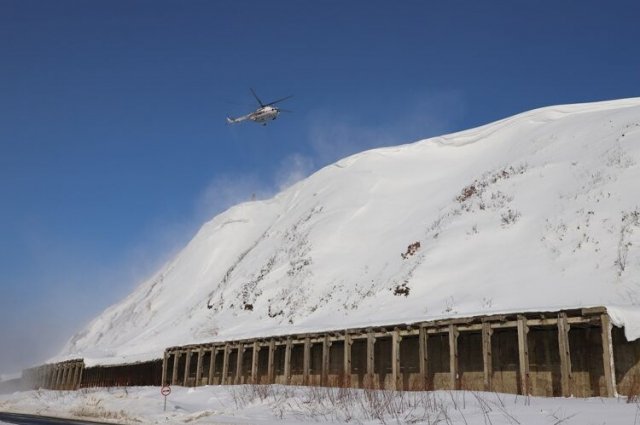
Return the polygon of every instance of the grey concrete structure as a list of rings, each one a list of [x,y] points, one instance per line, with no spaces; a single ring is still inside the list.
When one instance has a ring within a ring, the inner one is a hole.
[[[636,394],[640,392],[640,341],[627,342],[622,329],[613,327],[605,309],[600,307],[553,312],[491,315],[343,330],[216,342],[167,348],[162,359],[142,363],[86,368],[82,359],[46,365],[23,371],[23,387],[69,390],[92,386],[157,385],[167,384],[188,386],[242,384],[248,383],[334,386],[407,390],[456,389],[512,393],[541,396],[613,396],[617,394]]]

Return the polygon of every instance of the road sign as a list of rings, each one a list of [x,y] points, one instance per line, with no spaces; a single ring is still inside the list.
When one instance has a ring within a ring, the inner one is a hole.
[[[170,386],[166,385],[162,387],[160,392],[164,397],[164,410],[166,413],[166,408],[167,396],[171,393],[171,389]]]
[[[167,396],[171,393],[171,388],[168,386],[163,386],[161,390],[161,394],[166,397]]]

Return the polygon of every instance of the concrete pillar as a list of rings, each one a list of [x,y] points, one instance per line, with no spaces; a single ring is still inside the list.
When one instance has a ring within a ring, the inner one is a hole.
[[[78,369],[77,362],[75,362],[71,365],[70,369],[69,386],[70,391],[71,390],[75,390],[76,389],[77,369]]]
[[[167,384],[167,375],[168,367],[169,355],[168,351],[165,350],[163,357],[162,373],[161,382],[163,386]]]
[[[492,347],[491,340],[493,332],[490,322],[482,322],[482,348],[483,356],[484,386],[484,391],[492,391],[492,376],[493,372],[492,367]]]
[[[58,365],[55,366],[56,373],[55,378],[54,390],[59,390],[62,388],[62,384],[63,370],[62,366],[58,364]]]
[[[44,366],[45,370],[45,381],[43,387],[46,389],[50,389],[51,386],[52,370],[50,365],[46,365]]]
[[[605,313],[600,316],[601,320],[601,333],[603,357],[603,366],[606,389],[606,395],[609,397],[614,397],[617,395],[616,386],[616,378],[614,365],[613,348],[611,333],[612,326],[608,314]]]
[[[344,380],[343,385],[346,387],[351,387],[352,360],[352,345],[353,343],[351,335],[345,332],[344,349],[343,360],[343,368]]]
[[[56,387],[57,382],[58,370],[57,366],[55,364],[51,364],[50,367],[51,370],[50,375],[50,383],[49,388],[51,389],[55,389]]]
[[[62,381],[62,389],[64,390],[68,390],[71,386],[70,380],[71,376],[71,365],[68,363],[63,366]]]
[[[558,315],[558,337],[560,356],[561,382],[562,396],[567,397],[571,396],[571,368],[570,351],[568,334],[570,329],[568,322],[566,313],[563,312]]]
[[[173,361],[173,366],[171,384],[174,385],[178,385],[178,375],[179,359],[181,354],[178,350],[173,353],[174,358]]]
[[[55,386],[55,377],[56,379],[55,372],[55,368],[53,364],[49,364],[48,366],[47,364],[47,389],[53,389]]]
[[[50,367],[49,365],[45,365],[43,368],[43,374],[44,374],[43,378],[43,382],[42,386],[44,389],[48,389],[50,385],[50,377],[51,379],[50,372]]]
[[[71,367],[69,388],[72,390],[76,390],[77,388],[77,376],[79,367],[77,362],[74,362]]]
[[[62,366],[61,364],[62,374],[60,390],[64,390],[68,389],[68,381],[69,369],[68,364],[63,364]]]
[[[325,335],[323,340],[322,359],[321,385],[328,386],[328,376],[330,361],[330,351],[331,341],[329,340],[329,336]]]
[[[288,386],[291,382],[291,364],[292,346],[292,342],[290,338],[287,338],[285,346],[285,351],[284,372],[285,382]]]
[[[370,388],[374,388],[375,356],[375,351],[374,347],[376,339],[372,331],[368,331],[367,334],[367,381],[366,387]]]
[[[187,350],[185,356],[186,354],[185,363],[185,367],[183,381],[183,386],[186,387],[188,386],[189,373],[192,354],[192,350]]]
[[[402,376],[400,370],[400,343],[402,339],[397,328],[392,331],[391,359],[392,371],[392,390],[402,390]]]
[[[275,340],[271,339],[269,342],[268,363],[268,369],[267,373],[268,377],[268,383],[271,384],[275,383]]]
[[[237,347],[237,355],[236,368],[234,382],[237,385],[241,384],[242,382],[243,360],[245,348],[244,349],[244,344],[240,343]]]
[[[450,363],[450,371],[451,389],[455,390],[459,389],[459,365],[458,344],[458,340],[459,332],[456,326],[450,323],[449,328],[449,341]]]
[[[251,379],[251,384],[258,384],[259,358],[259,353],[260,347],[258,341],[253,341],[252,356]]]
[[[83,384],[83,376],[84,366],[84,362],[81,362],[79,366],[78,381],[77,385],[79,389],[80,388],[81,388]]]
[[[209,368],[208,385],[214,385],[215,373],[216,359],[217,351],[217,347],[213,346],[211,349],[210,363]]]
[[[64,382],[64,387],[67,391],[72,389],[73,369],[73,365],[72,363],[68,363],[65,367],[66,371],[66,374]]]
[[[520,393],[523,395],[530,395],[530,375],[529,362],[528,341],[527,336],[529,330],[525,316],[517,316],[517,323],[518,346],[519,358],[519,370],[521,381]]]
[[[224,347],[223,356],[223,364],[221,380],[221,385],[227,385],[228,383],[229,361],[230,350],[230,346],[227,342]]]
[[[420,384],[422,390],[428,390],[428,354],[427,349],[428,345],[428,336],[426,328],[420,325],[418,337],[419,349],[419,362]]]
[[[310,338],[306,337],[304,341],[303,358],[303,385],[309,385],[310,365],[311,349],[311,345]]]
[[[201,347],[198,351],[197,355],[196,376],[195,381],[195,385],[196,387],[201,385],[202,381],[202,373],[203,361],[204,353],[202,348]]]

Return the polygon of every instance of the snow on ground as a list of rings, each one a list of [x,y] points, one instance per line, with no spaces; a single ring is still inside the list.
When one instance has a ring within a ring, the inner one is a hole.
[[[94,389],[67,392],[40,390],[0,396],[0,411],[35,414],[130,424],[266,424],[346,423],[365,424],[398,423],[489,425],[560,425],[633,425],[640,424],[640,404],[636,401],[628,402],[626,398],[594,398],[588,399],[527,397],[494,393],[459,391],[411,392],[372,391],[331,388],[271,386],[209,386],[196,388],[175,387],[168,398],[166,412],[163,411],[163,399],[157,387]]]
[[[640,269],[640,98],[588,104],[557,106],[531,111],[474,129],[404,145],[368,151],[337,161],[270,199],[237,205],[206,223],[183,251],[124,300],[108,309],[72,339],[54,361],[83,357],[87,366],[131,362],[160,358],[165,348],[176,345],[380,325],[507,312],[544,311],[604,305],[609,308],[615,325],[624,327],[630,340],[640,336]]]

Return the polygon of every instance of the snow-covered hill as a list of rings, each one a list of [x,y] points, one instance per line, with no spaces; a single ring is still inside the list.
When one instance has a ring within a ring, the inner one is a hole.
[[[108,309],[69,341],[59,358],[84,357],[87,364],[128,362],[160,357],[165,347],[182,344],[382,324],[410,322],[447,317],[606,305],[617,325],[627,325],[627,337],[640,337],[640,188],[640,98],[606,102],[552,107],[535,110],[467,131],[354,155],[324,168],[269,200],[239,204],[206,223],[178,256],[124,300]]]

